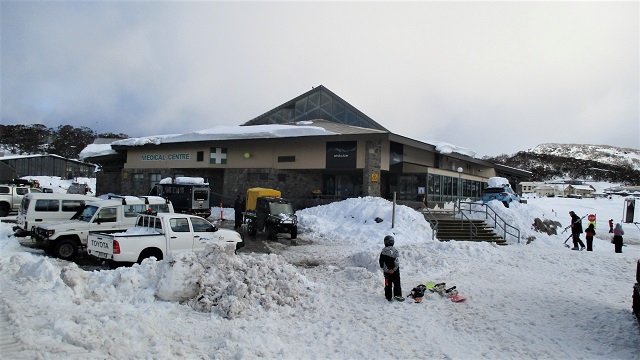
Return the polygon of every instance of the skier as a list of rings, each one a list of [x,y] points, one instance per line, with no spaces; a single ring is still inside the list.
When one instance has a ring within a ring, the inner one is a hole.
[[[593,238],[596,234],[594,226],[593,222],[592,224],[591,222],[585,231],[587,246],[587,251],[592,251],[593,245]]]
[[[571,228],[574,247],[573,246],[572,250],[584,250],[585,246],[581,239],[580,240],[580,235],[583,231],[582,225],[580,217],[576,215],[574,211],[570,211],[569,213],[572,219],[571,222]],[[577,246],[580,245],[580,248]]]
[[[385,294],[385,298],[389,301],[395,300],[400,301],[404,301],[402,295],[400,275],[399,264],[399,255],[397,249],[393,248],[394,242],[394,237],[388,234],[384,239],[384,244],[385,246],[381,252],[379,259],[379,264],[384,274],[385,284],[384,290]]]
[[[622,228],[620,223],[617,223],[614,230],[614,235],[612,241],[612,242],[615,246],[614,245],[615,251],[615,253],[622,253],[623,239],[624,232]]]

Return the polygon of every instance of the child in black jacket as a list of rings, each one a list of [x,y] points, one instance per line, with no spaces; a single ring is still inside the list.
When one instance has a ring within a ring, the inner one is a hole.
[[[389,235],[384,238],[384,244],[385,246],[380,255],[379,264],[383,272],[385,281],[385,285],[384,289],[385,293],[385,297],[388,301],[392,301],[394,299],[398,301],[403,301],[401,286],[399,266],[399,258],[398,251],[393,247],[394,243],[394,236]]]

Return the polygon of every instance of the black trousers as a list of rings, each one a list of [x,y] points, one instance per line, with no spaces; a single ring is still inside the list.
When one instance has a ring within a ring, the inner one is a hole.
[[[617,235],[615,236],[614,236],[613,240],[615,251],[615,253],[622,253],[623,240],[621,236]]]
[[[586,236],[586,240],[587,246],[586,250],[588,251],[592,251],[593,240],[593,236]]]
[[[387,300],[391,300],[393,296],[402,296],[401,284],[400,277],[400,273],[399,269],[392,274],[384,273],[385,285],[384,289],[385,293],[385,297]]]
[[[573,238],[573,243],[575,248],[578,248],[578,246],[582,247],[586,247],[580,238],[580,234],[578,233],[575,234],[572,234]]]

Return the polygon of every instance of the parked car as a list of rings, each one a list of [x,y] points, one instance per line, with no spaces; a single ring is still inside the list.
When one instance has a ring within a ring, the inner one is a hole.
[[[34,232],[37,226],[49,225],[60,222],[68,221],[79,211],[84,208],[86,203],[100,201],[101,199],[85,195],[53,193],[28,193],[22,197],[21,205],[18,212],[16,226],[12,229],[15,231],[14,236],[19,237],[27,236]]]
[[[482,193],[481,202],[486,203],[495,200],[502,202],[505,207],[509,207],[510,203],[514,201],[516,202],[520,202],[520,198],[512,189],[509,184],[505,184],[495,187],[489,187],[484,189]]]
[[[138,214],[150,212],[155,213],[173,213],[174,210],[169,200],[155,196],[136,197],[132,196],[112,196],[108,199],[88,202],[70,220],[37,227],[32,235],[32,241],[37,247],[54,256],[66,260],[74,260],[78,254],[79,248],[86,247],[88,237],[90,233],[99,232],[123,232],[135,225]]]
[[[0,185],[0,217],[4,217],[8,215],[11,211],[18,211],[24,195],[31,193],[40,193],[43,191],[39,188],[31,186],[33,185],[11,184],[5,185]]]
[[[89,234],[87,250],[88,254],[97,258],[106,260],[111,268],[134,263],[140,263],[145,259],[153,257],[161,261],[169,252],[190,251],[196,252],[204,250],[209,243],[231,244],[236,250],[244,246],[243,236],[234,230],[226,229],[221,229],[206,220],[194,215],[171,213],[166,213],[155,215],[138,215],[135,227],[131,228],[125,232],[108,234],[104,233]]]

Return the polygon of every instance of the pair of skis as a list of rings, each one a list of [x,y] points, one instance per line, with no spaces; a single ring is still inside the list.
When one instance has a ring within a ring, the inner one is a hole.
[[[453,302],[462,302],[466,300],[466,298],[459,295],[457,288],[455,286],[447,288],[445,283],[427,282],[425,285],[428,290],[432,292],[437,293],[442,296],[449,298]]]

